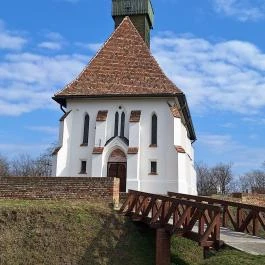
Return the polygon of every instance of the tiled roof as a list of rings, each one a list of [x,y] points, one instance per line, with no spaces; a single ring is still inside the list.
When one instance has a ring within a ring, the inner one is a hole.
[[[141,117],[141,111],[140,110],[138,111],[131,111],[130,120],[128,121],[133,122],[139,122]]]
[[[93,154],[102,154],[104,150],[104,147],[94,147],[93,150]]]
[[[179,110],[177,106],[178,105],[175,105],[171,107],[170,108],[172,115],[176,118],[181,118],[181,115]]]
[[[181,146],[175,146],[177,152],[180,153],[186,153],[185,149]]]
[[[137,147],[129,147],[128,150],[128,152],[126,153],[131,154],[138,154],[138,152],[139,148]]]
[[[120,96],[175,96],[182,93],[180,89],[176,87],[174,83],[168,79],[154,58],[151,54],[149,49],[144,41],[131,21],[127,16],[96,55],[85,68],[81,74],[71,83],[55,95],[54,99],[60,103],[65,102],[65,98],[70,97],[97,97]]]
[[[108,111],[106,110],[102,111],[99,111],[97,115],[96,121],[106,121],[108,113]]]

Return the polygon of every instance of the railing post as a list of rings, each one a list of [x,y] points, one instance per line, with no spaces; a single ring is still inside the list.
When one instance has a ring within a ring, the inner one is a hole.
[[[228,212],[228,207],[226,204],[223,208],[222,217],[222,225],[223,227],[227,227],[227,223],[228,215],[227,210]]]
[[[239,232],[243,232],[245,231],[240,231],[240,226],[241,228],[242,222],[243,212],[241,208],[238,207],[237,210],[237,231]]]
[[[170,233],[163,228],[160,228],[156,230],[156,265],[170,265],[170,255],[171,257],[170,250]]]
[[[259,222],[257,218],[257,216],[259,213],[255,211],[253,214],[253,231],[252,231],[254,236],[256,236],[259,230]]]
[[[198,232],[201,237],[204,233],[205,229],[205,220],[203,216],[202,212],[200,212],[199,225],[199,227]]]

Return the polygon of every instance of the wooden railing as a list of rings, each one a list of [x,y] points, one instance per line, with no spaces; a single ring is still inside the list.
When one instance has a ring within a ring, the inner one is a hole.
[[[220,206],[222,209],[221,220],[221,224],[223,227],[227,227],[236,231],[241,232],[248,233],[254,235],[265,236],[265,207],[263,207],[241,203],[230,201],[217,199],[201,196],[197,196],[168,192],[168,196],[172,198],[183,200],[188,200],[194,202],[198,202],[206,204],[204,205]]]
[[[169,235],[180,235],[196,241],[202,246],[206,248],[210,247],[219,248],[220,244],[220,233],[221,207],[213,205],[192,201],[185,199],[171,198],[171,197],[129,190],[128,197],[120,209],[120,213],[131,217],[135,221],[140,221],[149,225],[153,228],[163,228],[171,234]]]

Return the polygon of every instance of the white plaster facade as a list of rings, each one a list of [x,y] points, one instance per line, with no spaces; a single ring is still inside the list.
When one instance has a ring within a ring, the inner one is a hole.
[[[191,141],[188,136],[186,127],[184,126],[181,118],[176,118],[172,113],[168,104],[172,105],[177,103],[177,99],[172,98],[121,98],[105,99],[97,98],[91,99],[87,98],[81,99],[68,99],[66,112],[71,111],[61,122],[60,127],[59,139],[61,147],[54,158],[53,174],[61,177],[70,176],[107,177],[107,166],[109,157],[113,150],[117,149],[121,150],[126,154],[127,160],[127,172],[126,189],[133,189],[146,192],[164,194],[170,191],[189,194],[197,194],[196,183],[196,174],[194,168],[194,153]],[[128,146],[120,137],[116,137],[106,145],[107,141],[114,136],[115,112],[125,113],[125,137],[130,141]],[[150,147],[151,139],[151,120],[154,113],[157,115],[157,147]],[[89,136],[87,146],[81,146],[84,132],[84,118],[87,113],[90,119],[89,128]],[[139,122],[130,122],[130,116],[132,111],[140,111],[141,115]],[[108,111],[106,121],[97,121],[98,111]],[[151,168],[151,161],[157,161],[157,175],[150,174]],[[86,174],[79,174],[81,165],[81,161],[87,161]],[[104,147],[102,153],[94,154],[92,150],[96,147]],[[128,154],[128,148],[138,148],[138,153],[134,154]],[[181,146],[186,152],[178,152],[175,146]]]

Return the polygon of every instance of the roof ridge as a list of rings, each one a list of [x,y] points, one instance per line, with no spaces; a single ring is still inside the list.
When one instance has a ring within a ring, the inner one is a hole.
[[[70,86],[77,80],[78,80],[87,69],[94,60],[105,46],[106,46],[109,41],[113,36],[115,33],[121,26],[124,22],[124,21],[128,20],[133,26],[136,30],[139,35],[141,36],[138,31],[133,24],[129,17],[130,16],[126,16],[116,29],[112,32],[108,38],[100,48],[95,54],[88,62],[85,67],[77,77],[69,83],[59,91],[55,94],[55,97],[58,93],[59,94],[64,90]]]
[[[156,96],[163,95],[170,95],[174,96],[182,92],[166,75],[162,68],[156,60],[151,51],[132,21],[127,15],[119,25],[85,66],[79,75],[71,82],[54,95],[54,99],[61,104],[67,97],[84,96],[88,97],[93,96],[103,96],[115,94],[120,95],[136,95],[138,96],[147,94]]]

